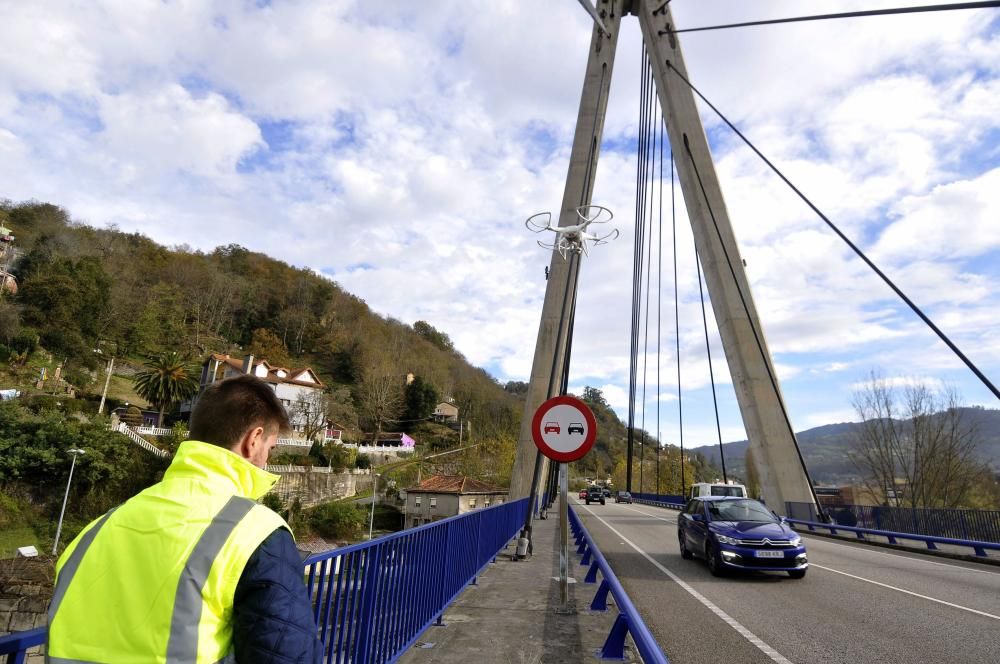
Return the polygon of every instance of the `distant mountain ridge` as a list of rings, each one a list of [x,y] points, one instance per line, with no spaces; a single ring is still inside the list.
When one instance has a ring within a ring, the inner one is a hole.
[[[860,423],[849,422],[824,425],[803,431],[796,434],[804,458],[813,482],[819,484],[837,484],[853,482],[859,478],[859,473],[847,455],[860,428]],[[1000,409],[960,408],[964,417],[977,427],[980,438],[977,453],[979,459],[990,464],[994,469],[1000,469]],[[726,470],[738,476],[745,477],[745,456],[749,441],[745,440],[723,444]],[[715,465],[721,468],[722,462],[718,444],[691,448],[690,452],[699,452]]]

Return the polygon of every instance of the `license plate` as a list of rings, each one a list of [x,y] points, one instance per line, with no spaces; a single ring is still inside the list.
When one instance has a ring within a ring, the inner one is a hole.
[[[784,558],[784,552],[780,551],[760,550],[755,552],[755,556],[759,558]]]

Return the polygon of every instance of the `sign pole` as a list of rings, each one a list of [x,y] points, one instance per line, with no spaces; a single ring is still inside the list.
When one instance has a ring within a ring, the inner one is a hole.
[[[568,506],[568,463],[559,463],[559,477],[560,499],[559,514],[561,541],[560,556],[560,584],[561,602],[564,609],[568,608],[569,600],[569,585],[568,569],[569,561]]]

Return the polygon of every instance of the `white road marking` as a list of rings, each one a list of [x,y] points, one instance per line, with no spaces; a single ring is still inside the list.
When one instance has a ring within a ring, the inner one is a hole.
[[[1000,616],[981,611],[935,598],[887,584],[862,577],[821,565],[810,563],[810,567],[821,569],[842,575],[878,586],[937,603],[1000,621]]]
[[[773,661],[779,664],[792,664],[792,662],[783,656],[701,594],[654,559],[593,511],[590,507],[584,506],[583,508],[642,556],[663,573],[734,629]]]

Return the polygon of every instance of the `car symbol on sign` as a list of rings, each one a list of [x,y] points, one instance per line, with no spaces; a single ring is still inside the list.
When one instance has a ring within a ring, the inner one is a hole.
[[[544,433],[554,433],[558,434],[561,433],[561,428],[557,422],[550,421],[545,423],[544,428]]]
[[[570,423],[568,427],[568,434],[572,434],[577,433],[584,436],[584,427],[583,423]]]

